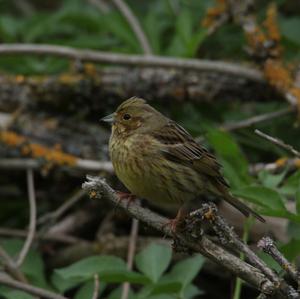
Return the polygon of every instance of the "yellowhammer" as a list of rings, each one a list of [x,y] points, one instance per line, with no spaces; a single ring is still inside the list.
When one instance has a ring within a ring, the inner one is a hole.
[[[133,97],[123,102],[114,113],[101,120],[112,123],[112,131],[109,144],[109,150],[114,169],[118,177],[133,195],[151,201],[167,203],[175,203],[182,205],[188,201],[196,198],[201,195],[210,194],[223,198],[246,216],[251,214],[261,221],[265,221],[264,219],[239,200],[230,194],[229,187],[220,172],[220,165],[213,156],[202,146],[197,143],[187,131],[175,122],[167,118],[140,98]],[[180,208],[178,214],[173,223],[173,229],[182,216]]]

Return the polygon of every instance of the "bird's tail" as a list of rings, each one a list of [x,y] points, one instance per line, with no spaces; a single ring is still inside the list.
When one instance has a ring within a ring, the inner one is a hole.
[[[238,199],[232,196],[231,194],[227,193],[224,198],[224,199],[232,205],[247,217],[249,217],[249,215],[252,215],[257,219],[262,222],[266,222],[264,218],[250,208],[241,201]]]

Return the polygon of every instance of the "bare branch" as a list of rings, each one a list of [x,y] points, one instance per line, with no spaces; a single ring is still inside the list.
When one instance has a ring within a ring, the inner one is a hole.
[[[46,290],[41,288],[35,287],[25,283],[19,282],[3,276],[4,275],[0,275],[0,284],[2,284],[8,287],[24,291],[35,296],[38,296],[47,299],[67,299],[67,298],[61,295]]]
[[[143,30],[142,29],[141,25],[138,20],[133,13],[128,5],[122,0],[112,0],[114,4],[125,18],[131,27],[137,38],[140,44],[143,51],[146,55],[150,55],[152,54],[152,50],[150,46],[150,44]]]
[[[287,272],[290,277],[294,279],[294,281],[298,283],[298,287],[300,287],[300,274],[295,268],[282,254],[278,249],[274,243],[274,241],[269,237],[264,237],[258,242],[257,246],[272,257],[282,268],[283,270]]]
[[[260,271],[254,267],[236,257],[211,241],[205,236],[199,237],[199,233],[196,234],[172,233],[169,226],[167,224],[169,220],[147,209],[141,207],[135,203],[131,203],[128,207],[126,201],[119,202],[114,190],[102,179],[98,177],[88,177],[88,181],[83,184],[83,189],[89,192],[90,196],[93,198],[105,198],[125,209],[129,215],[156,229],[166,235],[175,238],[179,244],[191,250],[202,254],[228,270],[234,274],[240,277],[256,288],[267,294],[269,294],[275,291],[276,293],[276,288],[272,282]]]
[[[7,169],[5,168],[14,169],[38,169],[42,167],[44,163],[36,159],[26,158],[3,158],[5,159],[0,159],[0,169],[2,168]],[[107,161],[101,161],[81,159],[77,159],[74,166],[70,167],[80,170],[91,171],[105,171],[109,173],[113,173],[113,168],[111,162]]]
[[[87,193],[82,189],[78,191],[65,202],[57,209],[54,211],[46,214],[42,216],[37,220],[38,224],[42,224],[50,220],[53,221],[54,221],[59,218],[68,210],[74,205],[81,199],[83,198],[83,196]]]
[[[105,63],[145,67],[149,66],[154,67],[177,68],[188,70],[209,71],[226,74],[229,74],[258,82],[265,82],[263,74],[259,71],[255,69],[237,64],[230,63],[219,61],[219,62],[207,60],[193,59],[170,58],[159,56],[129,55],[87,50],[80,50],[69,47],[43,44],[0,44],[0,55],[23,55],[28,54],[39,55],[43,56],[48,55],[56,56],[64,58],[101,63]]]
[[[28,193],[30,209],[30,220],[28,234],[23,247],[19,255],[18,259],[16,263],[19,268],[23,263],[27,255],[32,243],[34,239],[36,228],[36,202],[34,184],[33,170],[28,168],[27,173],[27,179]]]
[[[98,274],[94,274],[94,288],[93,292],[92,299],[97,299],[99,295],[99,278]]]
[[[230,123],[219,126],[221,130],[230,131],[231,131],[248,127],[252,126],[259,123],[269,121],[275,118],[276,118],[287,115],[295,111],[296,110],[292,107],[288,107],[272,112],[263,114],[248,118],[239,122]]]
[[[35,235],[35,239],[42,240],[57,242],[68,244],[75,244],[84,242],[83,240],[66,234],[50,233],[46,232],[48,233],[38,234]],[[9,228],[0,228],[0,236],[26,238],[28,234],[28,232],[24,230],[13,229]]]
[[[132,219],[131,231],[130,236],[128,250],[127,262],[127,266],[128,270],[132,270],[134,257],[135,253],[136,247],[137,238],[138,234],[139,220],[135,219]],[[122,295],[121,299],[128,299],[130,284],[127,282],[126,281],[123,285]]]
[[[255,132],[256,134],[274,144],[278,146],[287,150],[297,157],[300,158],[300,152],[294,149],[292,146],[285,143],[281,140],[271,136],[267,134],[260,131],[261,130],[256,129]]]
[[[22,282],[27,283],[27,280],[23,273],[20,271],[18,267],[14,261],[0,244],[0,258],[2,258],[2,260],[1,262],[4,266],[4,270],[12,277],[17,280]]]

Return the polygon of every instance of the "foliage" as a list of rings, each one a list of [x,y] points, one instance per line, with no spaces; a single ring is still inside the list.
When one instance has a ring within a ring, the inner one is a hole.
[[[129,282],[136,287],[131,292],[130,299],[178,298],[187,299],[192,298],[202,292],[192,282],[202,267],[204,260],[202,256],[198,255],[182,260],[171,266],[172,249],[164,245],[152,243],[136,255],[135,262],[138,271],[134,271],[128,270],[125,262],[118,257],[105,255],[87,257],[64,268],[56,269],[52,275],[51,283],[46,281],[44,275],[44,265],[38,251],[31,250],[25,261],[21,269],[33,285],[55,290],[62,294],[68,292],[75,292],[75,299],[82,299],[91,298],[94,290],[94,275],[98,274],[100,286],[99,296],[102,298],[120,298],[121,287],[115,288],[111,291],[112,284],[121,284],[125,282]],[[7,299],[16,298],[31,299],[33,297],[22,292],[12,290],[5,287],[0,287],[0,295]],[[18,241],[13,240],[4,242],[4,247],[12,256],[20,250],[22,243]]]

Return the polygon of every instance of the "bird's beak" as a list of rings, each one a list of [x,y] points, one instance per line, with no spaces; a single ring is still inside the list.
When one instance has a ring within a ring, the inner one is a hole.
[[[100,119],[100,121],[111,123],[113,123],[115,119],[115,114],[113,113],[111,114],[106,116]]]

